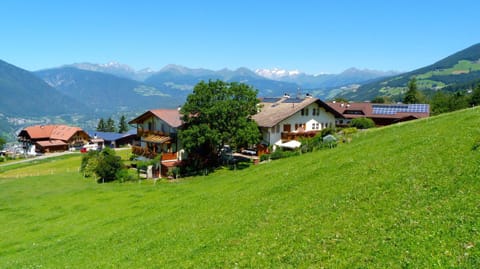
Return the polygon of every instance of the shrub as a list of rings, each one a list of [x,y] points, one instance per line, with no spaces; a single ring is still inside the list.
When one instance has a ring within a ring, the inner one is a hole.
[[[326,136],[327,135],[331,135],[329,134],[334,135],[335,133],[335,129],[330,127],[322,129],[320,135],[322,138]]]
[[[107,147],[101,151],[98,157],[98,164],[94,172],[100,177],[99,182],[107,182],[112,181],[117,179],[117,172],[123,168],[123,164],[120,157],[116,155],[114,150]]]
[[[368,118],[356,118],[352,120],[350,124],[351,127],[355,127],[359,129],[366,129],[375,127],[375,124],[372,119]]]
[[[127,169],[122,169],[118,170],[115,176],[117,177],[115,178],[121,182],[132,181],[133,181],[137,179],[138,175],[131,172]]]
[[[264,154],[260,156],[260,161],[264,161],[269,160],[271,156],[269,155],[271,154]]]
[[[0,162],[4,162],[5,161],[5,157],[1,156],[0,157]]]

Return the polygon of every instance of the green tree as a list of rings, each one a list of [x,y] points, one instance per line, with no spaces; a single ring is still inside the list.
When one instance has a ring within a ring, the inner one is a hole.
[[[361,117],[363,118],[356,118],[351,121],[350,126],[359,129],[366,129],[375,127],[375,124],[373,120],[369,118]]]
[[[418,90],[417,86],[416,79],[414,76],[408,83],[408,89],[404,96],[403,103],[410,104],[421,103],[425,101],[425,98],[422,93]]]
[[[104,119],[102,118],[101,118],[98,123],[97,125],[97,129],[96,130],[100,132],[105,132],[106,128],[106,124]]]
[[[393,101],[391,97],[387,96],[378,96],[371,100],[371,103],[377,103],[381,104],[386,103],[393,103]]]
[[[118,128],[118,132],[120,133],[124,133],[128,131],[129,129],[129,127],[127,123],[126,118],[124,115],[122,115],[119,122]]]
[[[105,129],[106,132],[115,132],[116,130],[115,123],[114,121],[110,116],[106,122]]]
[[[476,106],[480,105],[480,85],[479,83],[473,91],[470,98],[469,104],[472,106]]]
[[[179,132],[179,136],[185,149],[192,158],[199,160],[211,160],[223,146],[227,144],[234,148],[241,146],[258,143],[260,136],[257,124],[250,117],[257,113],[257,106],[259,102],[257,98],[257,90],[245,84],[233,82],[229,83],[218,80],[206,82],[202,81],[195,86],[192,94],[188,96],[186,102],[181,110],[184,127]]]
[[[5,139],[2,137],[0,137],[0,149],[2,149],[6,143],[6,139]]]
[[[95,168],[95,173],[100,179],[102,183],[111,181],[116,180],[121,171],[124,167],[120,157],[116,155],[114,150],[109,148],[110,147],[105,147],[97,156],[97,164]],[[86,167],[89,163],[87,160]]]

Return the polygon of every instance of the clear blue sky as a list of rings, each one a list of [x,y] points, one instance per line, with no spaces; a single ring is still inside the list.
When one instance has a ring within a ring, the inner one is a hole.
[[[79,62],[103,63],[116,61],[127,64],[136,69],[150,67],[157,70],[168,64],[177,64],[195,68],[200,67],[217,70],[226,67],[234,70],[239,67],[296,69],[313,74],[322,72],[337,73],[351,67],[385,70],[409,71],[432,63],[455,52],[480,42],[480,0],[416,0],[350,0],[320,0],[272,1],[251,0],[233,1],[184,1],[108,0],[50,1],[2,0],[0,4],[0,59],[28,70],[36,70]]]

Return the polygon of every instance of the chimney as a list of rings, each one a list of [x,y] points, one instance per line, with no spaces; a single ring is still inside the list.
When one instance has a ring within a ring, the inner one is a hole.
[[[290,98],[290,95],[288,93],[284,93],[284,97],[286,98]]]

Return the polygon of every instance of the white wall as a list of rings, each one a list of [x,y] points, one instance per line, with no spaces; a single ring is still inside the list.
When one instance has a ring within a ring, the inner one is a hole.
[[[323,107],[319,107],[317,103],[314,103],[306,107],[303,114],[299,111],[290,117],[282,121],[276,126],[272,128],[268,128],[268,134],[266,128],[263,128],[262,131],[263,139],[268,142],[272,145],[281,140],[281,134],[284,129],[284,125],[290,124],[291,128],[291,132],[295,132],[295,124],[301,125],[305,125],[305,131],[319,131],[328,127],[335,127],[335,119],[334,115],[326,111]],[[313,112],[314,108],[316,112],[319,111],[314,114]],[[308,114],[307,116],[306,109],[308,109]],[[275,131],[279,130],[279,132]]]

